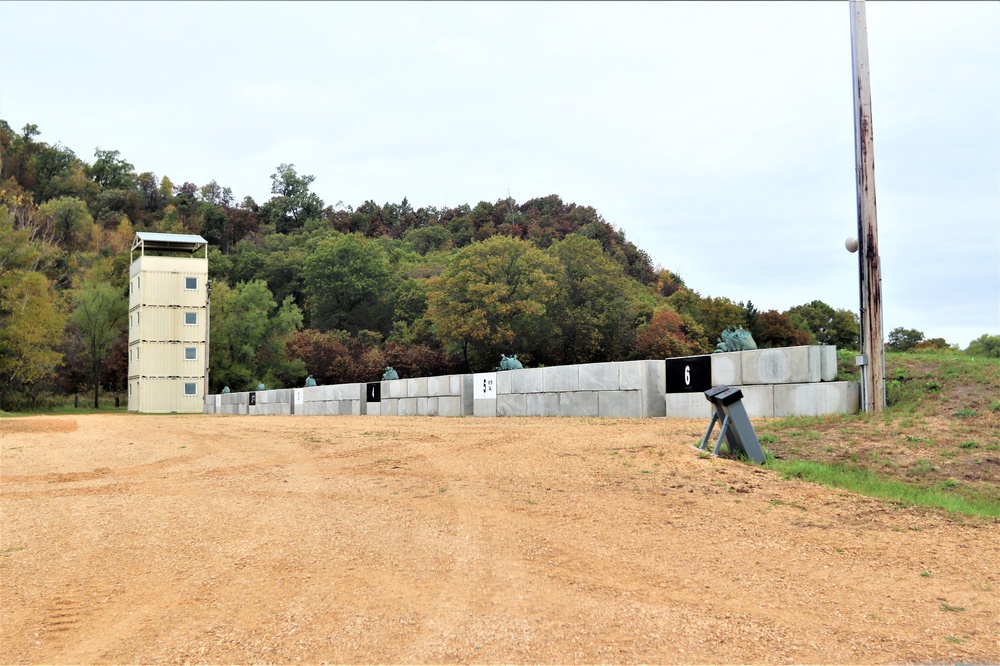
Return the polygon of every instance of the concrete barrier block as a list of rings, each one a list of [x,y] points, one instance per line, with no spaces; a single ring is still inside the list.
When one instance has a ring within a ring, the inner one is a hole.
[[[335,386],[331,385],[310,387],[309,391],[312,391],[312,400],[321,401],[327,401],[335,399]],[[306,399],[309,400],[308,396]]]
[[[714,387],[721,384],[732,386],[740,385],[743,383],[742,374],[742,363],[741,354],[744,352],[735,352],[715,353],[711,355],[711,382]]]
[[[742,363],[742,385],[797,383],[819,382],[821,377],[821,360],[818,346],[798,346],[794,347],[743,351],[741,355]]]
[[[535,393],[540,393],[544,391],[545,376],[545,372],[553,368],[527,368],[510,372],[511,378],[511,388],[510,392],[518,394]]]
[[[856,382],[826,382],[822,383],[774,385],[774,392],[775,417],[800,416],[808,416],[856,413],[860,408],[860,384]]]
[[[383,398],[380,404],[380,411],[381,415],[390,415],[394,416],[399,414],[398,405],[399,400],[390,398],[390,399]]]
[[[293,400],[293,389],[277,389],[271,392],[273,397],[270,402],[275,403],[291,403]]]
[[[643,361],[642,371],[643,375],[642,387],[643,401],[643,411],[642,416],[646,418],[653,417],[661,417],[666,415],[666,366],[663,360]]]
[[[439,403],[440,397],[436,396],[432,396],[427,398],[426,407],[426,411],[425,415],[430,416],[439,416]]]
[[[402,379],[397,380],[389,380],[383,381],[382,392],[382,396],[396,399],[408,397],[407,392],[408,380]]]
[[[559,394],[553,393],[532,393],[525,394],[526,400],[525,416],[541,416],[550,417],[559,416]]]
[[[599,392],[595,391],[566,391],[558,394],[560,407],[559,412],[561,416],[598,417],[600,413],[599,410]]]
[[[527,394],[504,394],[497,396],[496,403],[497,416],[527,416]]]
[[[477,417],[495,417],[497,414],[497,402],[496,398],[485,398],[481,399],[473,399],[473,415]]]
[[[511,385],[511,379],[512,371],[497,371],[496,376],[495,391],[498,396],[502,394],[509,394],[512,392]]]
[[[362,413],[366,415],[381,415],[381,403],[375,402],[364,402],[365,407]]]
[[[619,387],[623,390],[638,390],[642,389],[643,385],[644,368],[646,361],[628,361],[617,363],[619,371]]]
[[[461,396],[443,396],[438,398],[437,407],[437,415],[445,417],[456,417],[463,416],[462,405],[462,400]]]
[[[474,415],[474,395],[473,376],[469,374],[459,376],[461,386],[460,395],[462,402],[462,415]]]
[[[462,387],[463,375],[451,375],[447,377],[449,385],[448,395],[456,395],[460,396],[462,393]]]
[[[711,405],[707,400],[703,393],[683,393],[666,395],[665,404],[666,417],[673,418],[711,419],[712,411]]]
[[[599,391],[599,417],[624,418],[640,418],[642,414],[642,397],[640,391]]]
[[[774,385],[764,384],[766,385],[744,385],[734,387],[740,389],[743,395],[742,402],[748,416],[752,418],[770,418],[775,415],[774,402]],[[705,394],[701,394],[703,399]]]
[[[397,414],[401,416],[417,416],[417,398],[400,398],[398,401],[397,410]]]
[[[828,382],[835,381],[838,369],[837,349],[835,345],[824,345],[820,347],[821,361],[821,381]]]
[[[249,411],[248,410],[249,408],[247,404],[243,403],[235,405],[237,409],[237,414],[242,415],[248,415]]]
[[[430,377],[426,379],[427,382],[426,393],[428,397],[436,397],[445,395],[449,395],[450,383],[448,376],[438,376],[436,377]]]
[[[354,413],[354,405],[359,401],[345,400],[336,401],[338,405],[337,412],[338,415],[350,415]]]
[[[543,384],[542,388],[544,392],[562,392],[575,391],[579,390],[579,365],[568,365],[542,368]]]
[[[619,368],[617,363],[601,363],[584,364],[579,366],[579,390],[616,391],[620,388]]]
[[[426,397],[428,394],[428,385],[427,378],[422,377],[420,378],[413,378],[405,380],[407,383],[407,397],[413,398],[420,397]]]
[[[331,399],[336,400],[359,400],[362,396],[362,384],[356,383],[342,384],[331,386]]]

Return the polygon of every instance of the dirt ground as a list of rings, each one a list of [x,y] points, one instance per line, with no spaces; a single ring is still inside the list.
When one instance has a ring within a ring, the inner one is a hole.
[[[97,415],[0,420],[0,663],[319,662],[773,663],[1000,662],[1000,524],[891,505],[794,480],[732,460],[703,457],[691,447],[708,423],[681,420],[501,419],[390,417],[264,417]]]

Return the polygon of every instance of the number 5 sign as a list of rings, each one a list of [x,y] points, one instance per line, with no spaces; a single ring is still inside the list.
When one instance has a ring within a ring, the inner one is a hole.
[[[491,373],[476,373],[473,377],[473,395],[474,399],[487,399],[496,397],[496,372]]]

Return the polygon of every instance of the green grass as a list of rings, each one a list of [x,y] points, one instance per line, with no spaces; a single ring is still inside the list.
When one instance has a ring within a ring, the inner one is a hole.
[[[1000,508],[994,500],[975,496],[967,497],[961,494],[961,488],[956,484],[940,484],[934,487],[924,487],[882,477],[871,470],[851,465],[835,465],[805,460],[778,460],[771,458],[767,465],[777,470],[786,478],[797,478],[832,487],[849,490],[868,496],[882,499],[908,506],[918,505],[943,509],[949,512],[1000,519]]]

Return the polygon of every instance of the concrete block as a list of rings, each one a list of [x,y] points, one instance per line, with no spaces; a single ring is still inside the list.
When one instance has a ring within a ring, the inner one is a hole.
[[[364,402],[364,410],[362,413],[366,415],[381,415],[381,403],[375,402]]]
[[[466,375],[451,375],[447,377],[449,384],[448,395],[462,395],[463,379]]]
[[[579,390],[616,391],[620,388],[619,368],[617,363],[601,363],[584,364],[579,366]]]
[[[667,418],[681,418],[702,419],[706,420],[704,427],[707,427],[707,419],[711,419],[712,408],[703,393],[681,393],[677,394],[670,394],[665,396],[665,410]]]
[[[428,385],[427,378],[420,377],[422,378],[413,378],[405,380],[407,383],[407,397],[413,398],[422,397],[426,397],[428,394]]]
[[[413,416],[418,415],[417,407],[418,399],[416,398],[401,398],[398,402],[397,414],[401,416]]]
[[[336,385],[333,388],[333,395],[332,399],[339,400],[359,400],[364,396],[365,385],[358,383]]]
[[[468,415],[470,416],[474,414],[474,407],[473,405],[474,397],[473,376],[469,374],[458,376],[460,381],[460,390],[459,394],[462,402],[462,415]]]
[[[643,387],[642,382],[644,374],[644,366],[647,361],[629,361],[617,363],[619,371],[619,388],[623,390],[639,390]]]
[[[497,402],[496,398],[491,398],[489,399],[474,399],[472,412],[475,417],[495,417],[497,414]]]
[[[835,345],[824,345],[820,347],[821,363],[821,381],[828,382],[835,381],[838,369],[837,349]]]
[[[236,405],[237,409],[237,414],[242,415],[248,415],[248,405],[245,403],[243,403]]]
[[[559,394],[555,393],[532,393],[525,394],[526,402],[526,416],[541,416],[550,417],[559,416]]]
[[[776,417],[797,416],[808,416],[856,413],[860,408],[860,384],[856,382],[826,382],[822,383],[774,385],[774,404]]]
[[[541,393],[544,389],[544,380],[545,372],[550,368],[528,368],[509,372],[511,377],[511,388],[510,392],[518,394],[533,393]]]
[[[821,377],[821,360],[819,348],[815,346],[799,346],[793,347],[757,350],[749,350],[741,352],[742,366],[742,385],[798,383],[819,382]]]
[[[495,389],[498,396],[502,394],[510,394],[512,391],[511,387],[512,385],[512,381],[511,377],[513,371],[498,371],[496,374],[496,384]]]
[[[558,392],[575,391],[579,390],[579,365],[568,365],[542,368],[543,384],[542,390],[545,392]]]
[[[498,395],[496,401],[496,410],[497,416],[527,416],[527,394],[519,393],[521,394],[506,394]]]
[[[438,398],[437,403],[437,415],[445,417],[456,417],[463,416],[462,405],[462,397],[457,396],[443,396]]]
[[[275,389],[277,390],[269,391],[272,395],[271,403],[285,403],[290,404],[293,399],[293,389]]]
[[[380,406],[380,415],[390,415],[394,416],[399,414],[398,406],[399,400],[390,398],[391,399],[383,398],[379,404]]]
[[[398,399],[408,397],[407,390],[409,380],[401,379],[397,380],[391,380],[383,381],[382,392],[383,399],[386,397]]]
[[[666,416],[666,369],[664,361],[656,361],[648,360],[642,362],[642,383],[643,405],[642,418]]]
[[[331,385],[311,387],[306,389],[305,398],[306,401],[326,401],[335,399],[334,394],[335,387]]]
[[[439,408],[439,404],[440,396],[431,396],[426,399],[426,406],[425,415],[430,416],[438,416]]]
[[[359,401],[353,400],[339,400],[338,403],[338,415],[351,415],[355,413],[355,408]]]
[[[721,384],[732,386],[740,385],[743,383],[742,374],[742,363],[741,354],[744,352],[735,352],[715,353],[711,355],[712,376],[711,380],[712,386],[717,386]]]
[[[626,418],[640,418],[642,414],[642,394],[638,391],[599,391],[599,417]]]
[[[560,407],[559,412],[560,416],[598,417],[600,413],[599,408],[599,392],[595,391],[566,391],[558,394]]]
[[[431,377],[427,378],[426,394],[430,397],[436,397],[450,394],[450,378],[447,376],[439,376],[437,377]]]
[[[774,385],[765,384],[763,385],[746,385],[734,387],[740,389],[743,395],[742,403],[748,416],[752,418],[770,418],[774,416]]]

